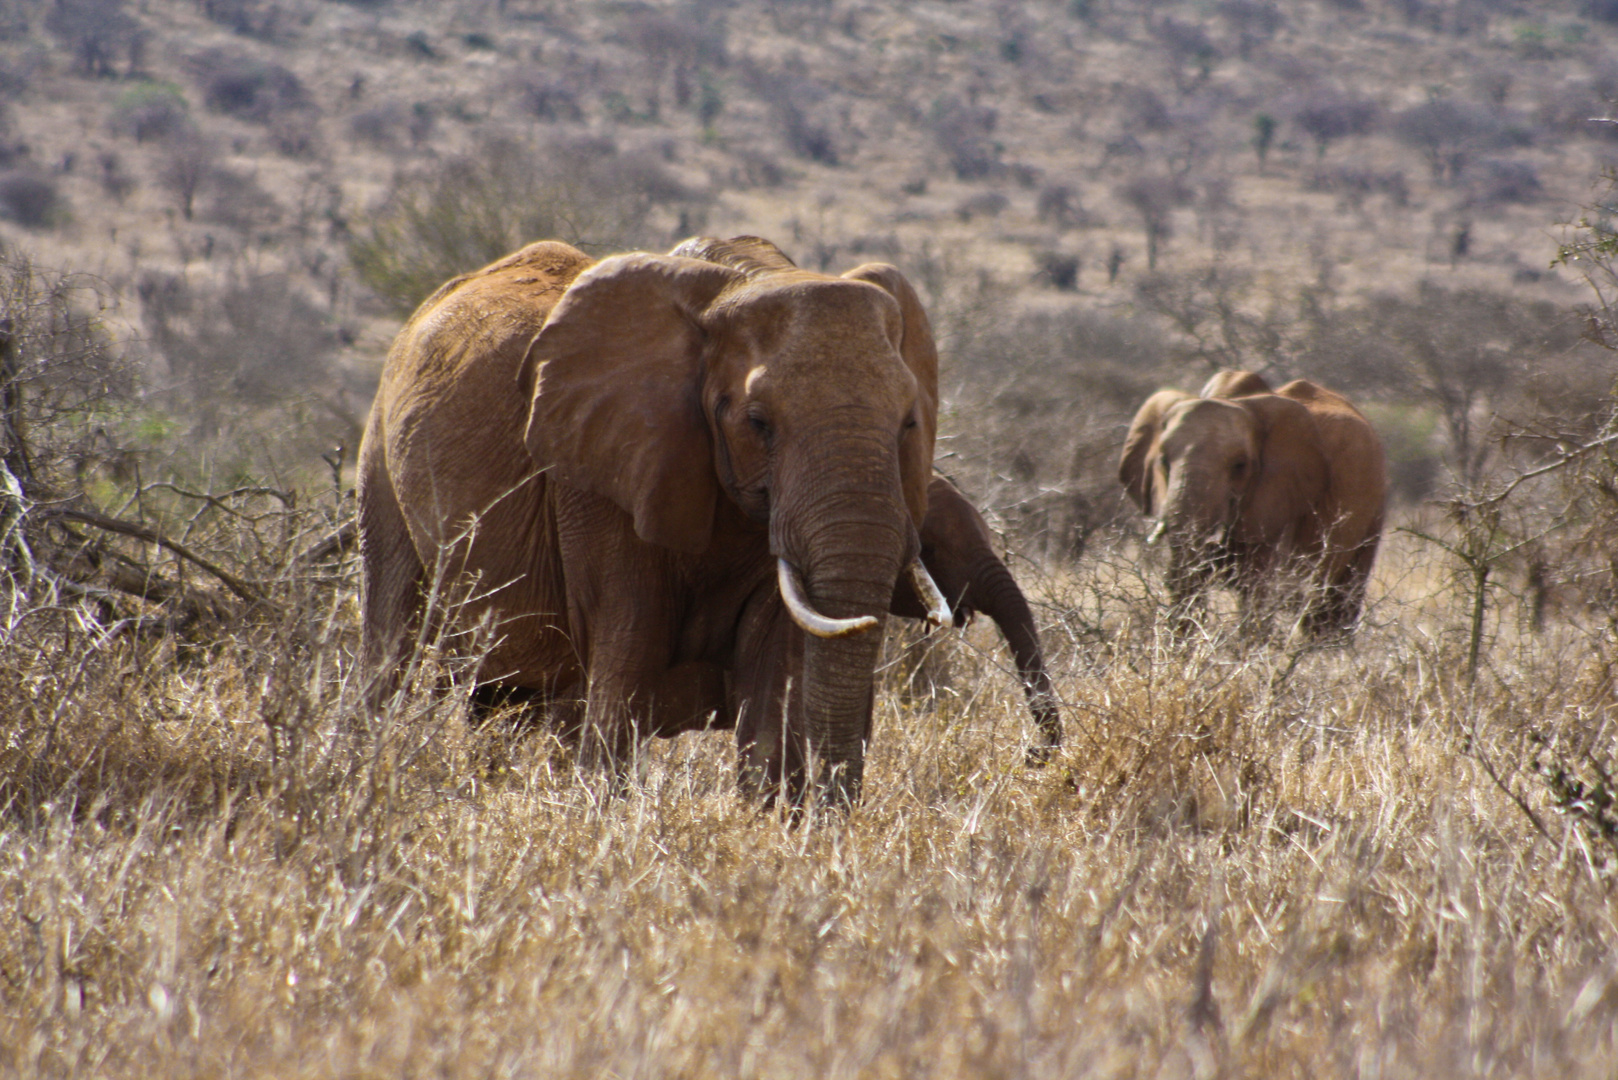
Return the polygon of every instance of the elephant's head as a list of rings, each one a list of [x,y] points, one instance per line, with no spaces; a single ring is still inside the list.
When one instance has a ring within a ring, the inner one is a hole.
[[[1315,516],[1327,489],[1329,474],[1318,431],[1307,410],[1297,402],[1267,392],[1233,399],[1193,398],[1178,391],[1163,390],[1150,397],[1134,418],[1120,463],[1120,479],[1141,511],[1157,519],[1151,537],[1166,536],[1171,546],[1171,582],[1191,577],[1233,551],[1281,552],[1318,543],[1320,524]]]
[[[710,549],[723,499],[767,533],[770,553],[778,560],[782,593],[807,636],[801,690],[806,730],[798,735],[845,798],[858,792],[871,714],[872,678],[883,620],[899,573],[918,562],[918,529],[925,516],[937,414],[937,357],[928,321],[912,288],[894,267],[872,263],[836,277],[802,271],[765,240],[689,240],[667,256],[632,254],[607,258],[577,277],[529,348],[532,408],[525,441],[533,458],[565,482],[608,498],[633,517],[636,533],[645,541],[693,555]]]

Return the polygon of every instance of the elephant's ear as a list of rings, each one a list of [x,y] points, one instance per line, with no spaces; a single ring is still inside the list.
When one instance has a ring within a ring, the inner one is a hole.
[[[579,276],[562,297],[531,344],[524,368],[533,393],[525,440],[532,458],[563,482],[607,498],[633,516],[636,534],[651,543],[695,554],[708,546],[718,492],[710,432],[700,406],[700,380],[705,337],[701,317],[722,289],[740,277],[734,270],[694,259],[634,254],[606,259]]]
[[[899,304],[902,320],[902,335],[899,347],[901,357],[916,379],[918,386],[918,430],[904,441],[901,453],[901,469],[905,498],[918,532],[926,517],[937,426],[938,394],[938,353],[928,318],[915,289],[895,266],[883,263],[868,263],[846,272],[842,277],[876,285],[888,292]]]
[[[1142,512],[1148,515],[1154,514],[1158,493],[1154,492],[1152,463],[1149,458],[1161,429],[1163,415],[1178,402],[1190,399],[1190,395],[1178,390],[1165,389],[1154,392],[1139,409],[1131,423],[1120,458],[1118,475],[1130,498]]]
[[[1298,402],[1271,393],[1244,397],[1237,403],[1257,420],[1260,451],[1258,472],[1241,510],[1237,538],[1247,542],[1272,544],[1282,536],[1291,535],[1299,545],[1307,547],[1316,542],[1328,523],[1320,520],[1330,488],[1330,468],[1318,427],[1308,410]]]

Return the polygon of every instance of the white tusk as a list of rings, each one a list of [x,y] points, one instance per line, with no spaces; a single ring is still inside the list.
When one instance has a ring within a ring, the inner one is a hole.
[[[921,559],[917,558],[910,563],[907,571],[910,582],[924,606],[929,608],[924,620],[931,626],[942,627],[953,624],[953,615],[948,602],[925,567]]]
[[[806,598],[798,572],[785,558],[778,558],[778,579],[781,595],[794,621],[807,632],[820,638],[836,638],[863,632],[878,625],[878,619],[872,616],[861,616],[849,619],[837,619],[829,618],[815,611]]]
[[[1149,545],[1154,544],[1160,539],[1166,530],[1166,520],[1159,519],[1145,538],[1145,543]]]

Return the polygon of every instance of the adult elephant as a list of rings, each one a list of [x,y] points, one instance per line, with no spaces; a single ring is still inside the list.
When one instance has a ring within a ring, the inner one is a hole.
[[[1293,381],[1272,392],[1262,378],[1247,371],[1218,372],[1197,398],[1176,390],[1159,390],[1142,405],[1132,423],[1120,458],[1119,478],[1138,508],[1157,520],[1149,538],[1167,537],[1170,552],[1168,586],[1182,625],[1188,607],[1211,582],[1222,579],[1238,588],[1246,618],[1256,617],[1266,592],[1282,577],[1303,583],[1301,626],[1312,635],[1350,631],[1357,623],[1382,530],[1387,480],[1382,444],[1366,418],[1344,397],[1306,380]]]
[[[995,622],[1010,647],[1039,739],[1026,753],[1030,765],[1045,764],[1062,744],[1062,723],[1055,694],[1046,667],[1036,624],[1025,597],[1010,572],[995,551],[992,534],[980,513],[948,479],[936,475],[930,484],[927,514],[921,532],[921,554],[925,565],[949,603],[955,627],[964,627],[980,610]],[[901,581],[894,595],[891,613],[912,618],[925,618],[928,609],[909,581]]]
[[[453,627],[485,630],[476,680],[537,698],[577,731],[582,762],[622,766],[638,738],[709,725],[718,703],[737,728],[742,786],[801,798],[811,786],[839,803],[860,793],[881,628],[899,577],[906,573],[940,622],[948,610],[918,558],[936,426],[936,346],[916,292],[893,266],[869,263],[838,277],[802,271],[767,240],[688,240],[666,256],[638,252],[595,261],[565,244],[542,241],[443,286],[412,316],[391,347],[360,452],[359,498],[364,589],[362,658],[385,694],[438,578],[463,584]]]

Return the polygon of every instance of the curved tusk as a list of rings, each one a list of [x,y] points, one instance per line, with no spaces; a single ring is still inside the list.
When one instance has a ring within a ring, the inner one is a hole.
[[[953,615],[949,604],[920,558],[916,558],[909,565],[907,572],[910,582],[921,601],[928,610],[924,620],[932,627],[942,627],[953,624]]]
[[[824,638],[836,638],[864,632],[878,625],[878,619],[872,616],[861,616],[849,619],[831,619],[814,610],[805,595],[798,571],[785,558],[778,558],[778,582],[782,597],[794,621],[809,634]]]
[[[1145,543],[1149,545],[1154,544],[1162,537],[1166,530],[1166,520],[1159,519],[1145,538]]]

